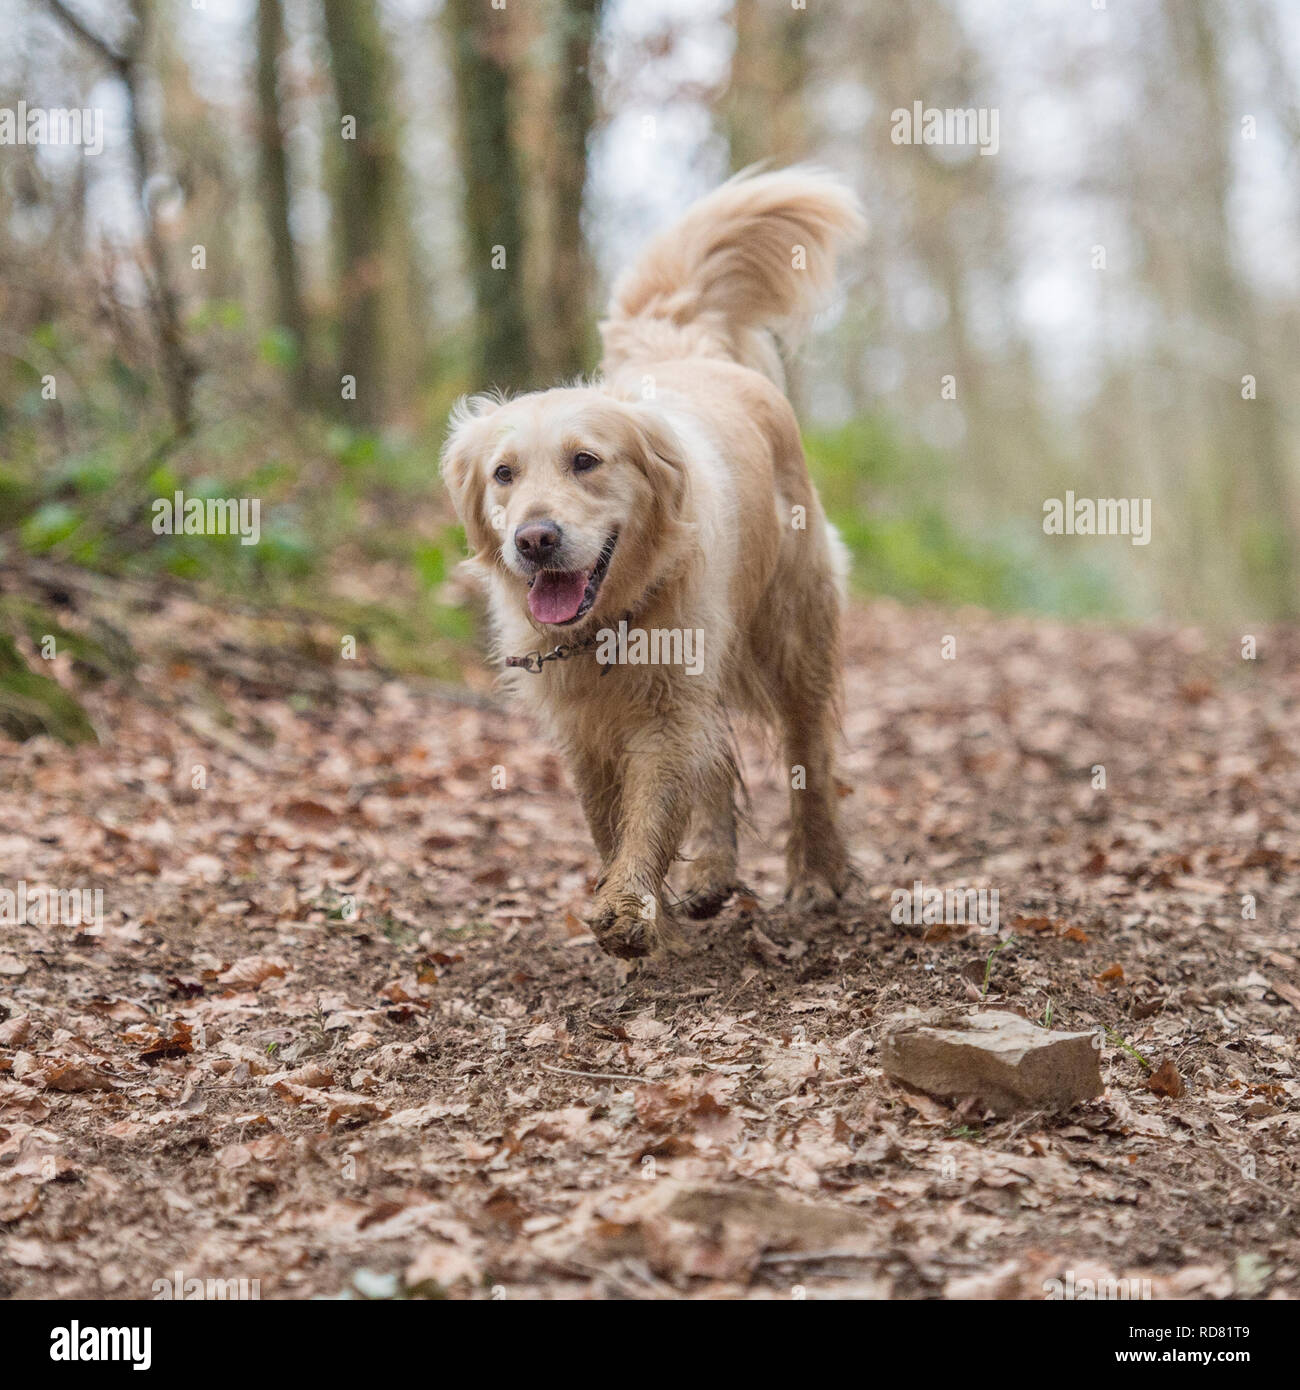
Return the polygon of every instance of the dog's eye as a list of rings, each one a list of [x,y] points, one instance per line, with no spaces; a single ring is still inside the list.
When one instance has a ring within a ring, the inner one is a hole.
[[[513,481],[513,473],[509,466],[502,464],[496,468],[493,475],[496,482],[503,485],[507,485]]]
[[[597,467],[600,461],[594,454],[582,450],[573,457],[573,468],[575,473],[587,472]]]

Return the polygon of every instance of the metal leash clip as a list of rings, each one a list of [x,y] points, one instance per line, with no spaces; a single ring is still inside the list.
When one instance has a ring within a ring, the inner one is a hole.
[[[545,653],[535,650],[519,656],[511,656],[504,659],[505,667],[522,669],[533,674],[540,674],[546,662],[564,660],[576,654],[590,650],[599,645],[601,629],[580,643],[558,645],[549,652]],[[611,665],[605,665],[601,672],[602,676],[606,675],[613,669]],[[631,621],[632,615],[630,611],[622,616],[625,623]]]

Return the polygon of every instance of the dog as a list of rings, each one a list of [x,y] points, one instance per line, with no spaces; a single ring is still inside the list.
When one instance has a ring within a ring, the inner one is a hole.
[[[519,395],[479,394],[456,403],[442,457],[442,474],[473,553],[465,565],[485,583],[496,654],[534,652],[510,658],[507,679],[549,730],[566,757],[601,863],[591,928],[604,950],[624,959],[647,955],[666,941],[677,903],[693,918],[716,916],[738,887],[736,804],[740,783],[730,715],[756,715],[778,734],[791,785],[786,900],[794,912],[832,908],[846,886],[851,866],[837,818],[833,749],[840,678],[840,619],[848,554],[827,521],[809,476],[795,414],[785,395],[779,341],[822,297],[831,283],[836,249],[866,230],[860,206],[847,188],[823,170],[796,168],[739,174],[694,205],[677,224],[654,240],[616,285],[604,323],[602,374],[591,383]],[[675,904],[664,880],[688,843],[683,889]],[[675,661],[683,633],[698,639],[698,660]]]

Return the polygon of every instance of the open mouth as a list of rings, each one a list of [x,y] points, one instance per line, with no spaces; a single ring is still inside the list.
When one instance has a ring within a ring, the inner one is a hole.
[[[573,623],[585,615],[594,604],[614,551],[618,536],[614,532],[606,541],[595,563],[589,570],[567,571],[541,570],[530,581],[527,599],[529,610],[533,617],[542,623],[559,626]]]

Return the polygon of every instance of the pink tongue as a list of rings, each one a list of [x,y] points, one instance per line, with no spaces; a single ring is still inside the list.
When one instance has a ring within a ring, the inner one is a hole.
[[[542,571],[528,592],[528,606],[533,616],[541,622],[555,624],[569,621],[577,614],[582,602],[588,578],[587,572],[564,572]]]

